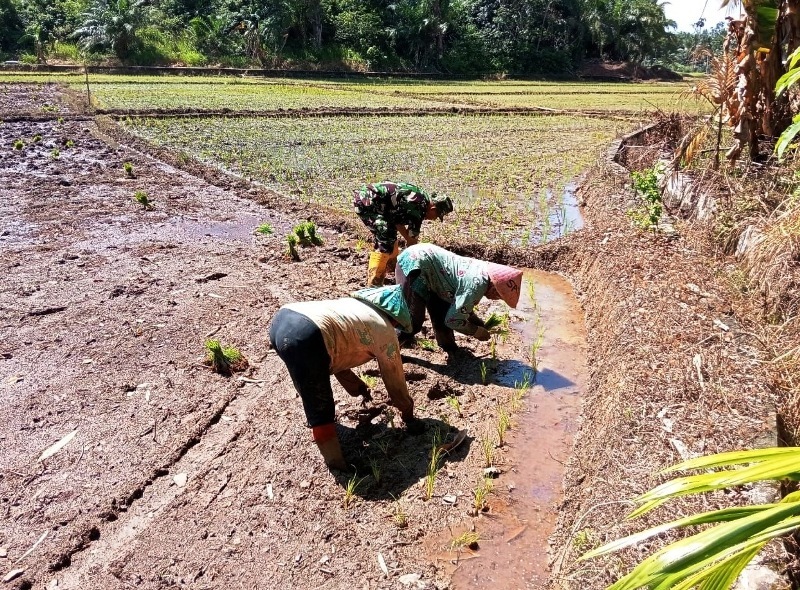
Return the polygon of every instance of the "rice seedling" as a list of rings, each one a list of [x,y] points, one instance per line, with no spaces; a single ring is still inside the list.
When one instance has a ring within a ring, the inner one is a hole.
[[[479,367],[480,370],[481,382],[484,386],[488,384],[488,370],[485,362],[481,360],[481,363]]]
[[[57,148],[53,148],[50,153],[51,158],[55,159],[59,158],[60,154],[60,152]]]
[[[58,117],[57,122],[60,125],[64,123],[64,121],[63,117]]]
[[[491,479],[482,477],[479,482],[473,493],[473,506],[476,513],[483,511],[487,508],[487,499],[489,494],[493,488],[493,483]]]
[[[306,221],[295,226],[293,230],[300,244],[305,247],[310,246],[318,246],[322,244],[321,238],[317,235],[315,222],[310,221]]]
[[[440,466],[443,453],[441,449],[441,436],[437,431],[433,438],[430,459],[425,476],[424,487],[424,499],[429,500],[433,495],[435,484],[436,476]]]
[[[65,145],[67,148],[71,148],[75,146],[75,144],[74,140],[70,139],[68,139],[65,144]]]
[[[398,529],[402,529],[407,528],[408,524],[408,516],[403,507],[399,499],[398,499],[392,495],[395,500],[392,507],[392,519],[394,524]]]
[[[370,457],[369,462],[371,473],[374,480],[376,484],[380,484],[382,473],[382,467],[380,462],[374,457]]]
[[[448,395],[445,399],[446,403],[452,407],[457,413],[460,418],[462,416],[462,412],[461,405],[457,397],[453,395]]]
[[[345,494],[343,500],[343,508],[348,509],[355,499],[355,495],[356,491],[365,478],[358,479],[355,473],[348,481],[345,488]]]
[[[451,551],[461,551],[465,548],[472,550],[477,550],[479,547],[479,542],[480,538],[478,533],[474,531],[465,531],[451,540],[449,547]]]
[[[503,313],[492,312],[484,322],[484,327],[489,331],[500,336],[504,336],[508,334],[509,330],[510,317],[507,311]]]
[[[497,360],[497,344],[495,335],[492,335],[490,339],[490,357],[492,361]]]
[[[431,352],[434,352],[438,350],[438,346],[434,340],[421,338],[417,340],[417,345],[424,350]]]
[[[134,200],[142,206],[146,210],[150,210],[154,208],[153,202],[148,196],[145,192],[140,190],[134,193]]]
[[[255,232],[261,235],[271,235],[274,231],[272,225],[268,223],[262,223],[256,228]]]
[[[374,438],[371,444],[375,443],[375,445],[381,452],[385,457],[388,457],[391,446],[391,441],[388,437]]]
[[[371,390],[375,388],[378,382],[377,377],[364,373],[360,373],[359,377],[364,384]]]
[[[492,467],[494,464],[495,441],[487,434],[483,434],[479,440],[484,460],[484,467]]]
[[[525,371],[522,381],[514,383],[514,390],[511,395],[510,402],[510,408],[512,412],[517,412],[522,408],[522,404],[525,393],[532,385],[530,372]]]
[[[498,406],[498,413],[496,426],[496,430],[498,437],[498,446],[503,447],[505,442],[504,438],[507,431],[511,426],[510,414],[507,409],[501,406]]]
[[[205,341],[205,346],[207,353],[206,362],[211,366],[214,371],[223,375],[229,376],[232,370],[238,369],[245,365],[246,361],[240,351],[234,347],[230,346],[224,346],[216,339]]]
[[[25,144],[24,143],[22,139],[18,139],[13,142],[13,149],[16,150],[21,150],[23,149]]]
[[[355,247],[356,252],[360,252],[364,251],[367,247],[367,242],[360,238],[356,240]]]
[[[287,248],[286,253],[292,260],[296,261],[300,261],[300,257],[299,253],[297,249],[298,241],[298,236],[294,232],[287,234],[286,238]]]
[[[40,134],[35,134],[32,139],[32,143],[38,143],[42,141],[42,135]]]
[[[133,170],[133,166],[131,162],[124,162],[123,165],[123,170],[127,178],[133,178],[134,176]]]

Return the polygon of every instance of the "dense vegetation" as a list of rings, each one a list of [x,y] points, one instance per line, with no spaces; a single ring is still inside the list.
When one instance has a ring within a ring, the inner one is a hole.
[[[569,74],[583,58],[599,58],[644,63],[659,60],[670,63],[677,56],[687,57],[686,40],[675,34],[658,0],[401,0],[278,0],[270,3],[259,0],[0,0],[0,53],[26,61],[115,59],[127,64],[167,64],[284,67],[288,65],[335,66],[365,70],[402,70],[465,73],[491,72]],[[694,35],[687,42],[694,48]]]

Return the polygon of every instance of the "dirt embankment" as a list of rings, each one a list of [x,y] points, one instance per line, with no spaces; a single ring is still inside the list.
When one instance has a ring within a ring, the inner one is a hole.
[[[101,588],[270,588],[278,584],[313,588],[402,587],[401,575],[416,574],[426,587],[448,588],[450,578],[419,552],[421,539],[461,522],[482,464],[474,437],[442,469],[435,498],[425,502],[419,480],[425,476],[432,431],[448,432],[446,421],[477,434],[487,427],[507,388],[480,385],[479,365],[488,347],[466,340],[464,356],[449,363],[441,351],[412,350],[406,362],[411,391],[430,428],[418,438],[392,427],[379,384],[374,420],[364,422],[356,404],[336,390],[344,448],[368,474],[377,465],[349,507],[343,506],[344,482],[325,471],[308,440],[299,402],[280,362],[267,352],[266,326],[278,306],[289,301],[346,295],[363,282],[366,255],[352,240],[365,231],[353,218],[291,201],[194,161],[122,136],[112,122],[9,122],[0,126],[0,245],[5,276],[0,293],[0,386],[7,401],[1,409],[0,543],[9,556],[0,560],[3,573],[21,569],[9,587]],[[771,428],[769,396],[761,379],[756,349],[739,323],[730,286],[731,266],[713,258],[700,237],[684,226],[673,240],[632,229],[624,215],[630,196],[620,177],[600,170],[590,176],[582,189],[587,228],[543,248],[494,250],[460,242],[444,244],[454,250],[499,261],[563,272],[574,282],[586,315],[591,375],[552,548],[555,587],[596,589],[619,572],[619,561],[576,566],[573,559],[588,547],[621,533],[626,501],[654,483],[651,473],[689,453],[745,447]],[[238,345],[252,363],[245,380],[221,378],[202,364],[202,341],[211,336]],[[325,247],[303,251],[300,264],[286,260],[282,238],[298,220],[311,217],[324,228]],[[43,450],[74,430],[76,438],[50,459],[37,461]],[[132,198],[139,189],[154,199],[155,209],[146,212]],[[270,222],[274,235],[254,238],[254,227]],[[444,400],[448,394],[462,401],[463,416]],[[458,500],[455,506],[441,500],[450,491]],[[123,172],[123,162],[132,162],[133,178]],[[378,553],[391,575],[387,579],[379,566]],[[668,508],[674,516],[693,505]]]

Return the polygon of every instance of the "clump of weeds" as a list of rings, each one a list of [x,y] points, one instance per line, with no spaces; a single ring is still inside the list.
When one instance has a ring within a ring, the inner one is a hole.
[[[234,371],[243,370],[247,365],[247,361],[237,348],[230,346],[223,346],[218,340],[214,339],[205,341],[205,347],[207,352],[206,363],[209,364],[214,371],[223,375],[228,376]]]
[[[134,177],[133,166],[131,162],[124,162],[123,165],[123,170],[127,178],[132,178]]]
[[[348,481],[345,488],[345,494],[343,500],[343,508],[347,509],[354,502],[355,498],[355,494],[358,487],[363,482],[364,478],[358,479],[355,473]]]
[[[274,231],[272,225],[268,223],[262,223],[256,228],[255,232],[261,235],[271,235]]]
[[[136,191],[134,194],[134,199],[146,210],[153,210],[154,206],[153,202],[144,191]]]
[[[299,253],[297,249],[298,241],[298,236],[294,233],[290,233],[286,236],[287,248],[286,254],[293,260],[296,261],[300,261],[300,257]]]

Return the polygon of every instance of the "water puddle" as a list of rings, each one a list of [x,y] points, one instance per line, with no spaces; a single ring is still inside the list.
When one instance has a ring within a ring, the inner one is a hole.
[[[548,539],[556,523],[556,507],[561,495],[563,468],[571,449],[579,407],[579,394],[587,384],[586,347],[582,312],[567,281],[557,275],[527,270],[526,281],[516,315],[520,319],[511,326],[520,333],[529,355],[532,346],[538,348],[535,352],[537,370],[534,382],[525,399],[525,408],[516,417],[516,425],[509,438],[510,451],[490,500],[491,512],[463,525],[465,529],[473,525],[480,536],[479,549],[474,552],[447,553],[436,556],[439,564],[452,572],[453,589],[463,589],[544,587],[548,576]],[[532,368],[525,360],[511,366],[496,380],[509,387],[523,381]]]

